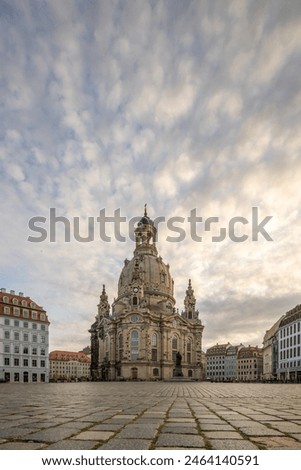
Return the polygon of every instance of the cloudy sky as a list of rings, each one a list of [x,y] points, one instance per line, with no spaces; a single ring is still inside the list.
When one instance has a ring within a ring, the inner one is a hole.
[[[109,243],[101,239],[96,219],[103,208],[110,217],[117,208],[126,220],[142,215],[145,202],[150,217],[166,217],[159,227],[158,247],[174,278],[177,306],[181,312],[189,277],[194,288],[201,319],[204,324],[204,349],[218,342],[261,344],[264,333],[285,312],[301,302],[300,283],[301,134],[300,130],[301,90],[301,4],[299,0],[276,1],[76,0],[0,0],[0,85],[1,89],[0,156],[1,229],[0,233],[1,287],[24,292],[47,310],[51,324],[51,349],[78,350],[89,344],[88,328],[94,320],[102,284],[106,284],[110,302],[117,296],[117,283],[124,259],[132,256],[134,245],[129,236],[127,222],[121,223],[120,230],[126,241],[119,241],[113,238],[113,223],[106,223],[106,235],[112,238]],[[71,222],[70,242],[66,242],[62,222],[56,224],[55,241],[50,241],[50,208]],[[39,216],[46,221],[35,225],[44,228],[44,241],[28,241],[29,237],[43,237],[29,228],[29,220]],[[247,240],[239,242],[229,237],[229,223],[233,217],[244,217],[245,223],[235,224],[235,237],[247,235]],[[186,221],[173,224],[186,232],[182,241],[166,240],[179,236],[166,221],[172,217],[181,217]],[[86,238],[95,220],[94,240],[83,242],[74,239],[73,221],[78,221],[80,235]],[[203,221],[196,224],[198,240],[193,240],[188,219],[193,209]],[[255,206],[259,223],[269,216],[264,227],[272,241],[260,233],[256,238]],[[207,232],[203,222],[210,217],[220,218]],[[213,241],[223,227],[227,230],[224,241]]]

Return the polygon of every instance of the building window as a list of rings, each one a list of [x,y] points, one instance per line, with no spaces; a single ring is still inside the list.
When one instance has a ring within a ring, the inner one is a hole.
[[[40,314],[40,319],[41,321],[45,321],[46,320],[45,315],[46,314]],[[45,325],[41,325],[44,326],[45,328]]]
[[[192,352],[191,340],[188,340],[187,345],[187,363],[190,364],[191,362],[191,350]]]
[[[14,306],[13,311],[14,316],[20,316],[20,308],[19,307],[15,307]]]
[[[23,359],[23,365],[24,367],[28,367],[29,363],[28,359]]]
[[[44,331],[46,331],[46,327],[43,323],[41,326],[41,330]],[[42,317],[42,315],[40,316]],[[42,319],[43,318],[41,318],[41,319]]]
[[[20,375],[17,371],[15,374],[14,372],[14,382],[19,382],[20,380]]]
[[[10,345],[4,345],[4,353],[10,353]]]
[[[19,351],[19,347],[20,346],[16,345],[14,347],[14,354],[19,354],[20,350]]]
[[[32,324],[32,329],[37,330],[37,324],[35,323]]]
[[[11,325],[10,324],[10,320],[5,318],[4,324],[7,326]]]
[[[14,332],[14,338],[17,342],[18,340],[19,342],[20,336],[19,332]]]
[[[28,322],[25,322],[24,320],[23,325],[24,328],[28,328]]]
[[[154,368],[153,371],[153,375],[154,377],[158,377],[159,375],[159,369],[158,368]]]
[[[44,361],[46,360],[41,360],[40,363],[40,367],[45,367],[46,362]]]
[[[3,302],[8,303],[9,303],[9,298],[6,296],[3,297]]]
[[[29,342],[28,341],[29,336],[28,333],[24,333],[23,335],[23,339],[25,342]]]
[[[32,311],[31,314],[32,319],[36,320],[37,318],[37,312],[36,311]]]
[[[37,373],[33,373],[32,376],[32,382],[37,382]]]
[[[32,361],[32,367],[37,367],[37,361],[38,360],[34,359]]]
[[[176,362],[176,356],[178,349],[178,339],[175,335],[172,339],[172,358],[173,362]]]
[[[23,309],[23,317],[25,318],[29,318],[29,311],[25,309]]]
[[[14,358],[14,366],[19,366],[19,358]]]
[[[27,306],[27,304],[25,300],[22,300],[21,303],[22,306]]]
[[[37,348],[35,347],[33,348],[32,349],[32,355],[37,355]]]
[[[122,361],[123,355],[123,336],[121,332],[118,337],[118,360],[121,361]]]
[[[105,339],[105,354],[106,360],[109,360],[109,336],[107,335]]]
[[[131,333],[131,359],[132,361],[136,361],[138,357],[139,343],[139,335],[138,331],[134,330]]]
[[[138,298],[135,296],[134,296],[132,301],[133,305],[133,306],[137,306],[138,304]]]
[[[41,356],[45,356],[45,350],[43,347],[41,350]]]
[[[152,361],[157,361],[157,334],[155,333],[153,333],[151,337],[152,355]]]
[[[43,336],[41,336],[41,341],[42,343],[46,343],[46,338],[43,334]]]
[[[18,305],[18,300],[15,298],[13,298],[12,303],[16,305]]]
[[[24,347],[23,350],[23,354],[24,354],[28,355],[29,353],[28,347]]]
[[[4,358],[4,364],[5,366],[9,366],[10,364],[10,358]]]
[[[24,372],[23,373],[23,382],[26,383],[29,381],[29,375],[27,371],[26,371]]]
[[[4,308],[4,314],[8,314],[9,316],[10,312],[10,307],[6,306]]]
[[[14,326],[19,327],[20,325],[20,324],[19,320],[14,320]]]

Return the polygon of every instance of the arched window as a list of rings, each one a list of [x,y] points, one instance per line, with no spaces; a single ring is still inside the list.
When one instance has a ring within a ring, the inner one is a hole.
[[[6,296],[3,297],[3,302],[8,303],[9,303],[9,298]]]
[[[131,333],[131,359],[132,361],[136,361],[138,357],[139,345],[139,335],[138,331],[134,330]]]
[[[105,338],[105,356],[106,360],[109,360],[109,338],[108,334]]]
[[[152,361],[157,361],[157,346],[158,342],[157,335],[156,333],[153,333],[151,337],[152,356]]]
[[[153,371],[153,375],[154,377],[158,377],[159,375],[159,369],[158,368],[154,368]]]
[[[121,361],[123,356],[123,336],[121,332],[118,337],[118,360]]]
[[[192,344],[190,339],[188,339],[187,344],[187,363],[190,364],[191,362],[191,356],[192,348]]]
[[[176,362],[176,356],[178,349],[178,339],[175,335],[172,339],[172,358],[173,362]]]

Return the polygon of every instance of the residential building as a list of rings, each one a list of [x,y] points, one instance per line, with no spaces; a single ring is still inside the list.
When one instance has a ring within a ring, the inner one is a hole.
[[[238,381],[252,381],[250,382],[262,380],[263,366],[263,362],[262,349],[254,346],[242,347],[238,352],[237,359],[237,377]]]
[[[277,372],[279,365],[279,353],[278,349],[279,344],[278,337],[278,333],[280,324],[284,316],[281,316],[277,321],[270,329],[266,331],[263,340],[263,380],[268,381],[273,381],[277,380]]]
[[[175,307],[176,301],[174,297],[174,282],[171,275],[169,265],[164,263],[156,248],[156,228],[153,221],[149,218],[146,209],[135,230],[135,238],[136,244],[132,260],[126,259],[119,278],[117,296],[111,308],[104,285],[98,306],[98,313],[90,330],[92,359],[91,368],[93,380],[168,380],[181,377],[201,380],[202,344],[203,326],[196,308],[196,300],[190,279],[184,301],[184,309],[180,315]]]
[[[69,381],[88,380],[90,379],[91,357],[82,352],[75,352],[55,350],[49,354],[50,372],[50,381]]]
[[[224,358],[224,377],[225,381],[232,381],[232,382],[237,380],[237,355],[241,348],[245,346],[242,344],[236,346],[232,346],[231,344],[227,347],[226,352]]]
[[[8,292],[3,287],[0,292],[0,379],[10,382],[49,382],[49,362],[48,358],[49,348],[49,321],[45,310],[29,297],[20,292],[17,295],[13,289]]]
[[[301,382],[301,337],[300,339],[301,331],[301,305],[297,305],[296,307],[286,313],[281,320],[278,331],[278,346],[279,350],[278,354],[279,362],[277,370],[277,376],[278,380],[288,381]]]
[[[225,381],[225,359],[227,351],[231,347],[230,343],[224,344],[218,344],[217,344],[207,349],[206,356],[206,379],[216,381]]]

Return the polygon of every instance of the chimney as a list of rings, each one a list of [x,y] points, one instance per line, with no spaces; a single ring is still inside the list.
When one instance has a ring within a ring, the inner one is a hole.
[[[24,293],[23,292],[19,292],[19,296],[22,297],[24,296]]]
[[[1,288],[1,292],[4,293],[6,292],[6,288]]]
[[[10,294],[15,295],[15,291],[14,290],[10,290]]]

